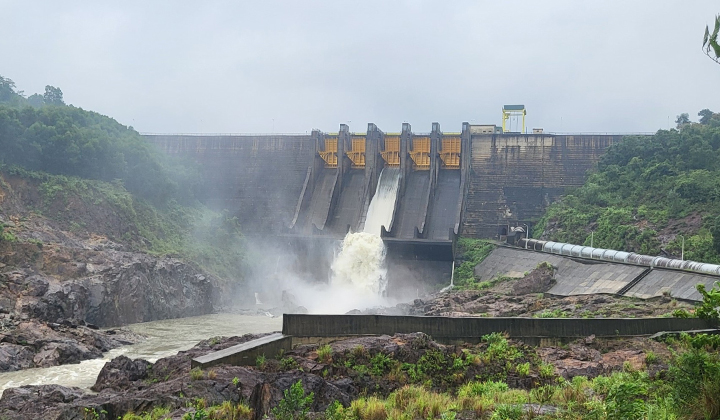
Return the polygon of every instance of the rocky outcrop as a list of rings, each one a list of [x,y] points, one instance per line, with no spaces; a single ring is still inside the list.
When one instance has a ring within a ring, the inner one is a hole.
[[[74,270],[75,278],[60,280],[57,276],[37,272],[31,267],[0,273],[0,284],[5,285],[0,290],[0,304],[4,311],[25,314],[31,318],[49,322],[68,320],[75,322],[86,322],[103,327],[110,327],[154,320],[206,314],[212,312],[212,283],[208,278],[187,264],[173,258],[155,258],[146,254],[107,250],[101,253],[95,252]]]
[[[0,317],[4,328],[0,336],[0,372],[12,371],[35,367],[46,367],[79,362],[85,360],[101,357],[103,352],[124,345],[135,343],[141,340],[139,336],[127,330],[110,330],[102,331],[86,326],[73,324],[67,321],[63,324],[51,323],[42,323],[34,320],[26,321],[11,319],[7,314]]]

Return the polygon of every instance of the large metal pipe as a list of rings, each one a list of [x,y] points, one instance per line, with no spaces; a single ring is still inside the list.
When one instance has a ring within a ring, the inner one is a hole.
[[[566,243],[523,238],[518,241],[517,246],[521,248],[544,252],[564,256],[579,257],[612,262],[632,263],[633,264],[654,267],[671,268],[713,275],[720,275],[720,265],[703,263],[693,261],[673,259],[664,257],[651,256],[614,250],[610,250]]]

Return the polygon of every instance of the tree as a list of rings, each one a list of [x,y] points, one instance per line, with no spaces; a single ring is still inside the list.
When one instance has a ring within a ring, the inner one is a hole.
[[[720,65],[720,45],[718,42],[718,34],[720,31],[720,14],[715,19],[714,31],[710,34],[709,27],[710,26],[706,26],[703,42],[703,50],[706,55],[711,59]]]
[[[698,112],[698,116],[701,117],[699,121],[700,124],[707,125],[713,117],[716,114],[711,111],[712,110],[706,109],[704,109]]]
[[[52,87],[54,86],[47,85],[45,88],[45,92],[43,96],[44,103],[50,105],[65,105],[63,98],[63,94],[60,88]]]
[[[677,128],[679,129],[683,126],[690,123],[689,114],[687,113],[681,113],[683,114],[678,115],[676,119]]]
[[[0,76],[0,103],[4,103],[13,104],[17,103],[22,97],[22,91],[16,91],[16,86],[13,80]]]
[[[43,95],[38,94],[34,94],[30,96],[27,99],[28,104],[36,108],[38,108],[44,105],[45,104]]]

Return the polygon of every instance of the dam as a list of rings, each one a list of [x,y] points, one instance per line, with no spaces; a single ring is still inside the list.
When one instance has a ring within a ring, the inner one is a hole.
[[[443,132],[438,123],[432,123],[430,132],[414,132],[410,124],[403,123],[399,132],[385,132],[371,122],[365,132],[351,132],[349,125],[341,124],[337,133],[327,133],[315,130],[305,134],[281,135],[143,135],[165,153],[192,160],[200,164],[202,189],[198,197],[212,208],[226,211],[237,217],[245,234],[275,241],[303,255],[304,270],[329,271],[328,244],[335,243],[349,233],[364,230],[376,191],[393,191],[382,199],[383,220],[376,227],[387,249],[389,294],[405,286],[402,281],[391,279],[412,278],[418,282],[450,283],[456,236],[494,239],[506,235],[510,226],[530,225],[568,188],[582,185],[589,170],[609,146],[620,139],[621,135],[558,135],[546,133],[506,133],[493,126],[464,123],[457,132]]]

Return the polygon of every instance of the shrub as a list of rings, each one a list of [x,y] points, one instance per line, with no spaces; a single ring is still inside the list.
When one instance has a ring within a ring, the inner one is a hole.
[[[222,404],[211,407],[207,410],[209,420],[251,420],[253,417],[253,410],[246,405],[242,403],[236,405],[229,401],[224,401]]]
[[[529,375],[530,371],[530,365],[529,361],[524,363],[518,364],[516,367],[516,371],[521,377],[525,377]]]
[[[283,398],[276,407],[272,409],[272,413],[277,420],[303,420],[307,418],[307,414],[314,400],[314,393],[306,394],[302,386],[302,382],[299,380],[283,392]]]
[[[720,321],[720,283],[716,282],[711,290],[707,291],[704,284],[698,284],[696,287],[698,291],[703,297],[701,304],[697,307],[696,313],[699,318],[709,319],[716,322]]]
[[[256,367],[259,369],[263,370],[265,368],[267,361],[266,362],[266,357],[263,353],[262,355],[258,355],[256,358]]]
[[[320,347],[319,347],[317,351],[318,359],[321,363],[330,363],[332,360],[332,348],[327,344],[324,345]]]
[[[708,353],[705,349],[692,348],[674,358],[669,369],[670,383],[672,387],[672,395],[677,411],[691,419],[714,418],[720,416],[720,372],[720,356],[716,353]]]
[[[388,371],[396,364],[395,360],[388,356],[382,353],[378,353],[370,359],[370,373],[375,376],[381,376]]]
[[[297,361],[293,358],[288,356],[281,359],[280,363],[281,365],[281,369],[284,370],[288,370],[295,369],[299,366],[298,365]]]
[[[555,369],[554,365],[545,363],[541,363],[538,368],[539,372],[539,376],[544,379],[546,379],[550,378],[554,375]]]
[[[524,412],[522,406],[514,404],[498,404],[495,409],[491,417],[492,420],[520,420],[524,417]]]
[[[339,401],[335,400],[326,408],[325,415],[325,420],[344,420],[344,409],[342,405]]]
[[[204,378],[204,374],[202,370],[198,367],[196,367],[190,370],[190,376],[191,380],[195,381],[196,380],[200,380]]]

